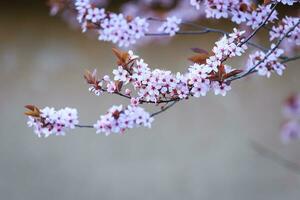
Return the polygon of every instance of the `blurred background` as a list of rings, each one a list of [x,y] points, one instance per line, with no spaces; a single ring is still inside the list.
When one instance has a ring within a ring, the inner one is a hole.
[[[2,4],[0,15],[0,113],[0,199],[10,200],[29,199],[55,200],[107,199],[182,199],[267,200],[297,200],[300,196],[300,172],[270,154],[266,154],[258,150],[252,143],[257,143],[284,159],[300,164],[300,143],[295,141],[285,146],[280,139],[280,125],[283,120],[281,108],[284,99],[293,92],[300,92],[300,74],[299,61],[290,63],[283,77],[273,76],[269,79],[261,77],[255,77],[235,82],[232,90],[225,98],[211,94],[204,98],[182,102],[170,110],[156,117],[152,129],[136,129],[128,131],[124,136],[112,135],[108,137],[95,134],[95,130],[77,129],[68,133],[66,137],[50,137],[46,139],[39,139],[27,125],[23,105],[34,104],[43,107],[48,105],[60,108],[67,106],[78,108],[81,124],[92,124],[113,104],[128,103],[121,98],[108,96],[97,97],[90,94],[82,76],[85,69],[97,68],[100,74],[110,73],[114,66],[115,60],[111,52],[112,45],[97,40],[69,27],[60,17],[50,17],[45,2],[41,1],[10,1]],[[183,72],[189,64],[186,58],[192,54],[189,48],[198,47],[210,49],[219,35],[206,35],[204,36],[179,36],[167,44],[152,43],[135,50],[151,66]],[[210,22],[209,26],[231,30],[232,24],[221,21],[217,25]],[[231,64],[236,67],[244,67],[246,61],[242,58],[232,60]],[[266,44],[266,34],[262,34],[256,41]]]

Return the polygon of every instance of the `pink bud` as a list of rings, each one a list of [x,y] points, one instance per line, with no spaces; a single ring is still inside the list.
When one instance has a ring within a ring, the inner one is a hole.
[[[130,89],[126,89],[125,92],[125,94],[130,96],[132,91]]]

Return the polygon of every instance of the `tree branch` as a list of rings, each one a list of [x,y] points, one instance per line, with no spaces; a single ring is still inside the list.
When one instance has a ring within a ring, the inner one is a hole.
[[[176,35],[200,35],[210,33],[217,33],[225,35],[228,35],[229,33],[225,31],[211,28],[200,25],[193,23],[187,22],[183,22],[180,24],[191,26],[195,28],[199,28],[202,30],[196,30],[182,31],[176,32]],[[255,72],[256,67],[262,63],[278,48],[280,44],[288,35],[292,31],[300,24],[300,19],[299,22],[292,28],[276,43],[275,47],[270,50],[263,59],[259,61],[256,65],[251,68],[246,72],[240,75],[235,76],[225,81],[229,82],[240,79],[251,74]],[[257,33],[260,29],[265,27],[265,25],[268,21],[272,15],[275,9],[279,2],[274,3],[271,11],[267,17],[245,40],[238,44],[240,47],[246,43],[265,52],[269,50],[261,46],[250,41]],[[160,100],[156,102],[150,101],[140,100],[140,104],[145,103],[157,104],[166,103],[167,106],[156,112],[151,114],[151,118],[162,113],[174,106],[178,102],[182,99],[176,98],[172,99]],[[280,59],[283,59],[282,63],[286,63],[295,60],[300,59],[300,56],[297,56],[289,58],[281,56]],[[146,33],[145,36],[169,36],[169,34],[165,33]],[[120,92],[115,92],[115,94],[128,99],[131,99],[131,96],[124,94]],[[93,128],[93,125],[76,125],[76,127],[81,128]],[[147,20],[157,21],[162,22],[167,21],[161,19],[151,18],[147,18]]]
[[[95,128],[91,125],[75,125],[75,127],[80,128]]]
[[[151,117],[153,117],[169,109],[177,103],[180,102],[178,100],[171,103],[171,104],[165,107],[159,111],[151,114]]]
[[[179,102],[178,99],[177,101],[173,101],[170,105],[168,105],[160,110],[160,111],[155,112],[150,115],[152,117],[156,116],[157,115],[161,114],[161,113],[166,111],[172,107],[177,103]],[[94,128],[94,126],[92,125],[75,125],[75,127],[80,128]]]
[[[251,68],[246,72],[244,74],[233,77],[227,80],[228,81],[230,82],[235,80],[240,79],[251,74],[255,72],[256,67],[263,63],[279,46],[284,39],[300,24],[300,20],[278,41],[272,49],[268,52],[264,58],[265,59],[260,60],[256,65]],[[295,57],[293,58],[289,58],[284,61],[283,62],[285,63],[294,60],[299,59],[299,57]]]
[[[262,145],[252,140],[251,139],[250,144],[253,148],[258,154],[275,162],[281,165],[287,169],[294,172],[298,174],[300,174],[300,166],[299,164],[286,159],[280,155],[268,149]]]
[[[244,41],[239,44],[239,46],[241,46],[248,42],[251,38],[253,38],[260,29],[263,28],[268,21],[269,19],[272,15],[275,10],[275,9],[279,2],[276,2],[273,7],[271,11],[267,17],[264,22],[261,23],[259,27],[254,30]]]
[[[216,29],[205,26],[190,22],[185,22],[185,21],[180,24],[191,26],[198,29],[202,29],[201,30],[191,31],[181,31],[174,33],[177,35],[200,35],[210,33],[216,33],[226,35],[227,35],[230,33],[220,29]],[[268,50],[264,47],[253,42],[249,41],[245,42],[250,45],[263,51],[267,51]],[[169,36],[169,34],[163,33],[147,33],[146,36]],[[150,17],[146,20],[162,22],[166,21],[167,20],[155,18],[154,17]]]
[[[300,55],[296,56],[293,57],[287,58],[280,63],[284,63],[282,64],[293,61],[300,59]]]
[[[245,73],[241,75],[237,76],[224,81],[232,82],[230,81],[232,81],[240,79],[251,74],[255,72],[255,68],[262,63],[278,48],[280,44],[289,34],[292,31],[300,24],[300,19],[299,22],[290,29],[276,44],[267,54],[264,58],[265,59],[260,60],[258,63]],[[142,100],[140,103],[152,103],[156,104],[165,103],[169,104],[168,103],[172,102],[171,104],[165,107],[159,111],[151,114],[151,117],[153,117],[162,113],[174,106],[175,104],[181,100],[182,99],[170,99],[168,100],[161,100],[157,102],[147,101]],[[300,59],[300,56],[296,56],[294,57],[285,59],[282,63],[285,63],[299,59]],[[91,125],[76,125],[76,127],[81,128],[93,128],[93,126]],[[115,92],[114,94],[130,99],[131,97],[127,95],[123,94],[119,92]],[[247,38],[248,42],[251,38],[253,34],[252,34]],[[259,28],[254,31],[255,32],[263,26],[260,26]]]

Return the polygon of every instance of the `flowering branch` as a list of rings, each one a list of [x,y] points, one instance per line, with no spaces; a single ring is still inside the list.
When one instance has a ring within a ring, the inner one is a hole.
[[[291,32],[295,30],[295,29],[300,23],[300,19],[288,32],[284,34],[284,35],[273,47],[269,52],[252,67],[246,72],[243,74],[233,77],[230,79],[228,79],[228,81],[232,81],[235,80],[240,79],[249,75],[253,73],[257,70],[257,67],[266,61],[278,48],[281,43]],[[287,63],[287,62],[295,60],[300,58],[299,55],[298,57],[288,58],[282,61],[281,63]]]
[[[163,112],[164,112],[174,106],[178,101],[174,100],[171,104],[165,107],[164,107],[159,111],[152,114],[151,113],[151,117],[153,117],[162,113]]]
[[[81,26],[84,33],[89,29],[99,31],[99,40],[110,41],[116,43],[120,46],[129,46],[129,44],[133,44],[144,36],[163,36],[186,35],[195,35],[213,32],[217,33],[226,34],[225,31],[210,28],[198,25],[191,22],[186,22],[181,19],[174,16],[163,19],[153,17],[143,18],[129,16],[125,17],[121,14],[117,14],[108,12],[103,8],[99,9],[96,5],[87,0],[77,0],[75,4],[77,15],[77,19]],[[275,7],[271,8],[273,2],[271,1],[266,2],[265,5],[261,5],[256,9],[250,4],[245,1],[235,2],[229,2],[232,0],[223,3],[217,2],[207,2],[208,8],[204,11],[207,11],[207,17],[217,18],[217,19],[222,17],[226,18],[229,16],[224,12],[228,12],[233,15],[232,21],[239,24],[249,18],[249,24],[254,29],[263,21],[267,22],[276,19]],[[155,21],[160,23],[162,25],[157,29],[159,33],[149,33],[150,21]],[[196,28],[200,28],[203,30],[187,31],[180,31],[179,25],[188,25]],[[68,5],[73,2],[70,0],[64,8],[73,8],[73,5]],[[230,13],[237,8],[238,8],[238,13]],[[192,1],[190,5],[196,5]],[[215,7],[220,8],[219,10],[215,10]],[[277,5],[279,1],[275,2],[275,6]],[[258,45],[253,44],[253,46],[258,47]],[[253,36],[256,34],[254,31]],[[222,10],[226,8],[227,10]]]
[[[276,2],[273,6],[273,7],[270,12],[267,16],[265,20],[249,35],[240,45],[242,45],[246,43],[252,38],[253,38],[260,29],[265,26],[266,22],[267,23],[274,12],[276,7],[278,4],[278,2]]]
[[[274,22],[277,17],[276,7],[279,1],[284,4],[287,0],[268,1],[254,9],[248,2],[240,1],[236,5],[229,0],[223,3],[212,1],[207,1],[207,11],[212,18],[229,17],[238,24],[244,22],[250,25],[253,30],[247,37],[244,36],[245,32],[234,28],[232,33],[228,33],[222,30],[213,29],[189,22],[185,22],[176,17],[168,17],[164,19],[133,17],[108,12],[103,8],[99,9],[87,0],[76,0],[75,5],[78,14],[77,19],[81,23],[83,30],[91,29],[99,31],[99,39],[116,43],[120,46],[127,46],[143,36],[199,35],[209,33],[218,33],[224,35],[210,51],[198,48],[191,48],[196,55],[189,58],[192,63],[183,74],[159,69],[152,69],[140,58],[131,51],[126,52],[114,48],[113,52],[117,59],[117,67],[112,72],[112,76],[106,75],[102,77],[98,77],[96,69],[92,72],[88,71],[83,75],[89,86],[89,90],[97,96],[104,94],[114,94],[130,100],[130,105],[126,106],[121,105],[113,106],[93,125],[79,125],[76,109],[67,108],[59,110],[47,107],[43,109],[30,105],[25,107],[30,111],[26,112],[29,117],[28,125],[33,127],[37,136],[64,135],[66,130],[76,128],[95,128],[97,133],[104,133],[108,135],[112,133],[123,133],[127,129],[139,127],[151,127],[154,117],[168,110],[180,101],[205,96],[211,91],[216,95],[225,96],[231,89],[231,82],[245,77],[255,72],[259,75],[270,77],[272,72],[282,75],[285,68],[285,63],[298,59],[300,56],[290,57],[284,56],[284,50],[279,48],[284,39],[290,40],[294,39],[299,45],[300,19],[296,17],[285,17],[280,25],[272,27],[270,31],[270,41],[277,39],[277,43],[271,45],[270,50],[250,41],[268,22]],[[247,70],[236,69],[226,64],[227,59],[243,55],[247,49],[247,44],[260,49],[249,56]],[[152,104],[160,106],[160,110],[151,114],[146,111],[140,106],[144,104]],[[156,21],[160,23],[157,34],[148,31],[150,21]],[[187,25],[201,30],[181,31],[178,25]],[[295,2],[288,0],[290,4]],[[230,10],[227,6],[231,6]]]
[[[173,101],[171,104],[164,107],[161,107],[163,108],[159,111],[153,113],[149,116],[153,117],[157,115],[161,114],[161,113],[166,111],[172,107],[177,103],[179,102],[177,101]],[[76,127],[81,128],[94,128],[94,126],[92,125],[75,125]]]

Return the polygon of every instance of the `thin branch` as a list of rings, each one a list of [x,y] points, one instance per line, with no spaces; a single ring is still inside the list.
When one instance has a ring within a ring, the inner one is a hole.
[[[150,104],[156,104],[167,103],[177,101],[179,100],[179,98],[175,98],[173,99],[169,99],[156,101],[152,101],[140,100],[139,103],[141,104],[145,103]],[[113,93],[111,93],[128,99],[129,99],[133,98],[130,96],[117,91]],[[107,92],[107,90],[102,88],[101,91],[106,92]]]
[[[187,31],[180,31],[175,34],[178,35],[195,35],[209,33],[216,33],[228,35],[230,33],[219,29],[217,29],[211,28],[194,23],[186,21],[183,21],[181,24],[190,26],[195,28],[199,28],[203,30]],[[267,49],[255,43],[248,41],[247,40],[247,44],[248,44],[263,51],[267,51]],[[169,36],[169,34],[163,33],[146,33],[145,36]],[[77,12],[74,7],[74,5],[72,1],[71,1],[65,5],[66,10],[68,8],[72,10],[77,13]],[[147,20],[152,21],[165,22],[166,20],[153,17],[148,17]],[[99,24],[95,23],[92,23],[96,26],[94,27],[99,27]],[[278,2],[274,5],[276,6]],[[267,20],[269,18],[268,16]],[[274,11],[273,9],[272,12]]]
[[[80,128],[95,128],[91,125],[75,125],[75,127]]]
[[[252,38],[253,38],[260,29],[265,26],[265,25],[268,21],[272,15],[275,10],[275,9],[279,2],[276,2],[273,7],[271,11],[267,17],[264,21],[264,22],[261,23],[259,27],[254,30],[244,41],[239,44],[239,46],[241,46],[246,43]]]
[[[180,31],[175,34],[178,35],[198,35],[210,33],[217,33],[225,35],[230,34],[227,32],[222,30],[210,28],[200,25],[188,22],[182,22],[183,25],[187,25],[202,29],[203,30],[187,31]],[[264,28],[269,19],[275,10],[278,3],[277,1],[273,6],[271,11],[265,20],[243,41],[237,46],[245,45],[246,43],[265,52],[269,50],[261,46],[250,41],[257,33],[261,28]],[[261,64],[265,60],[276,50],[284,38],[300,24],[300,20],[296,25],[287,32],[277,43],[274,48],[271,49],[264,58],[265,59],[260,60],[257,64],[245,73],[231,78],[232,79],[225,80],[230,82],[244,77],[255,72],[256,67]],[[177,98],[172,99],[160,100],[158,102],[141,100],[140,103],[151,103],[156,104],[167,103],[167,106],[163,108],[159,111],[151,114],[151,117],[158,115],[174,106],[178,102],[182,99]],[[282,63],[286,63],[300,58],[300,56],[296,56],[291,58],[283,57],[279,58],[283,59]],[[169,36],[169,34],[165,33],[146,33],[145,36]],[[115,92],[114,94],[124,97],[131,100],[131,97],[120,92]],[[93,128],[93,125],[76,125],[76,127],[81,128]],[[166,20],[151,18],[147,18],[147,20],[159,21],[162,22]],[[168,103],[172,103],[169,106]]]
[[[275,3],[271,11],[267,17],[253,32],[245,39],[240,42],[240,43],[236,46],[241,47],[253,38],[258,32],[268,21],[271,16],[275,10],[275,9],[278,4],[278,3],[279,2]],[[225,62],[229,57],[229,55],[227,56],[221,60],[221,63]]]
[[[198,28],[203,30],[197,31],[181,31],[174,33],[177,35],[198,35],[209,33],[216,33],[224,35],[229,35],[230,33],[223,30],[217,29],[212,28],[194,23],[190,22],[183,22],[180,24],[191,26],[198,29]],[[268,50],[264,47],[253,42],[249,41],[247,41],[247,45],[248,44],[263,51],[267,51]],[[169,36],[169,34],[163,33],[147,33],[144,35],[149,36]],[[146,20],[162,22],[166,21],[166,20],[150,17]]]
[[[175,101],[173,102],[169,105],[163,108],[159,111],[151,114],[151,117],[153,117],[169,109],[173,106],[178,102],[180,101]]]
[[[161,113],[166,111],[172,107],[177,103],[180,101],[173,101],[171,104],[163,108],[159,111],[153,113],[149,116],[153,117],[160,114]],[[94,126],[92,125],[75,125],[75,127],[80,128],[94,128]]]
[[[253,148],[258,154],[275,162],[281,165],[287,169],[294,172],[298,174],[300,174],[300,166],[299,164],[286,159],[280,155],[272,151],[260,144],[252,140],[251,139],[250,144]]]
[[[231,82],[232,81],[237,80],[256,72],[255,69],[255,68],[267,59],[278,47],[283,40],[287,37],[289,33],[295,29],[300,23],[300,19],[299,22],[293,27],[276,43],[275,47],[274,47],[270,50],[268,54],[253,67],[245,73],[239,76],[234,77],[230,79],[226,80],[227,81]],[[175,105],[176,103],[180,101],[180,99],[179,99],[175,98],[177,99],[161,100],[157,102],[147,101],[142,101],[139,103],[153,103],[157,104],[164,103],[168,103],[172,102],[171,104],[165,107],[159,111],[151,114],[151,117],[153,117],[169,109]],[[300,56],[294,56],[296,57],[289,58],[283,61],[282,62],[282,63],[286,63],[295,60],[300,59]],[[123,94],[119,92],[115,92],[114,94],[130,99],[131,97],[127,95]],[[76,127],[83,128],[93,128],[93,126],[89,125],[76,125]],[[251,36],[247,39],[249,40],[252,36]]]
[[[255,65],[246,72],[244,74],[237,76],[233,77],[233,78],[226,80],[230,82],[235,80],[240,79],[251,74],[255,72],[256,67],[257,67],[265,61],[279,46],[281,43],[290,33],[291,32],[300,24],[300,19],[285,35],[281,38],[269,52],[265,55],[264,59],[261,60]],[[295,60],[299,58],[296,58],[298,57],[294,58],[291,60]],[[287,60],[285,63],[289,61],[290,60],[286,59]]]
[[[179,31],[174,34],[178,35],[200,35],[210,33],[211,33],[215,32],[210,30],[206,29],[208,30],[196,31]],[[145,36],[160,36],[158,37],[165,36],[170,36],[170,34],[166,33],[146,33]]]
[[[293,61],[300,59],[300,55],[296,56],[293,57],[287,58],[280,63],[284,63],[282,64]]]

